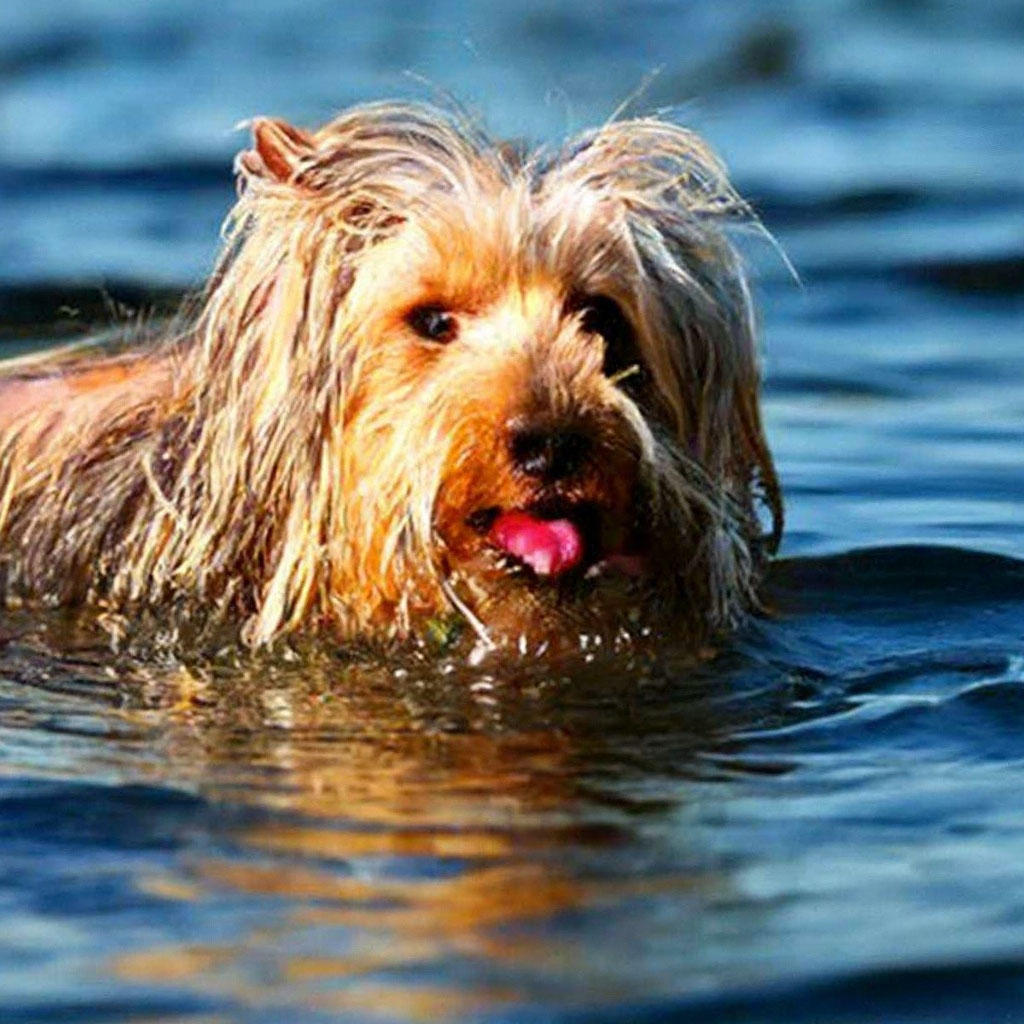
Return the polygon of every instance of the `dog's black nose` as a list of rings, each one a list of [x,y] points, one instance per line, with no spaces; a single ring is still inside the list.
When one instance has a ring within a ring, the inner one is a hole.
[[[527,428],[512,429],[509,436],[509,450],[515,465],[527,475],[552,481],[567,478],[579,470],[590,454],[592,445],[589,437],[580,431],[569,429]]]

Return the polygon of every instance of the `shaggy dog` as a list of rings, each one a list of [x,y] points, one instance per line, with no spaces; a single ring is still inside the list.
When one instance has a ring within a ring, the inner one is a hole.
[[[759,414],[759,373],[749,286],[725,229],[755,222],[707,145],[689,131],[654,118],[609,123],[552,152],[527,153],[493,142],[467,120],[421,105],[360,106],[311,133],[270,118],[253,121],[253,145],[236,159],[240,198],[227,223],[225,249],[197,308],[158,342],[117,355],[39,360],[0,369],[0,587],[7,600],[237,616],[244,642],[257,647],[298,629],[326,631],[340,638],[416,637],[438,621],[464,620],[489,644],[544,641],[586,627],[619,635],[656,621],[698,647],[754,607],[760,567],[782,532],[781,494]]]

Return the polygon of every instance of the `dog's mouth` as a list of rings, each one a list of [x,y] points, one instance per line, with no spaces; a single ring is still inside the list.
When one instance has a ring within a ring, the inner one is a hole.
[[[634,576],[644,575],[647,561],[640,555],[628,554],[624,531],[617,527],[605,510],[591,502],[537,502],[525,508],[503,509],[495,506],[478,510],[467,517],[467,523],[485,538],[488,545],[502,556],[509,568],[525,569],[538,578],[556,580],[566,577],[596,575],[608,569]]]

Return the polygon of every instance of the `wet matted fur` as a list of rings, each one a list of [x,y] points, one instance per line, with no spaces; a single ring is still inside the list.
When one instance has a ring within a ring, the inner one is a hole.
[[[6,599],[224,613],[242,621],[244,642],[257,646],[296,630],[327,630],[342,638],[413,636],[440,616],[466,618],[489,642],[557,634],[585,622],[622,630],[649,618],[701,645],[755,605],[759,570],[783,528],[780,490],[761,424],[754,320],[745,273],[727,233],[754,220],[705,142],[688,130],[654,118],[609,123],[556,150],[525,154],[495,143],[467,119],[425,106],[380,104],[357,107],[312,133],[269,118],[253,121],[253,146],[236,160],[241,196],[227,223],[225,250],[197,308],[160,342],[117,357],[34,362],[0,371],[0,580]],[[488,525],[509,509],[540,518],[586,519],[587,552],[572,572],[544,579],[495,545]],[[526,429],[577,438],[582,452],[564,472],[537,472],[511,441]]]

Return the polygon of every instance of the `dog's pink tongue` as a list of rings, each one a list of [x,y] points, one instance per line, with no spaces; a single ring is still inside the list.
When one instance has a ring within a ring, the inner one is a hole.
[[[520,511],[511,511],[501,514],[492,526],[490,537],[495,545],[514,555],[528,565],[539,575],[558,575],[576,566],[581,560],[583,553],[583,542],[577,527],[567,519],[547,520],[541,519]]]

